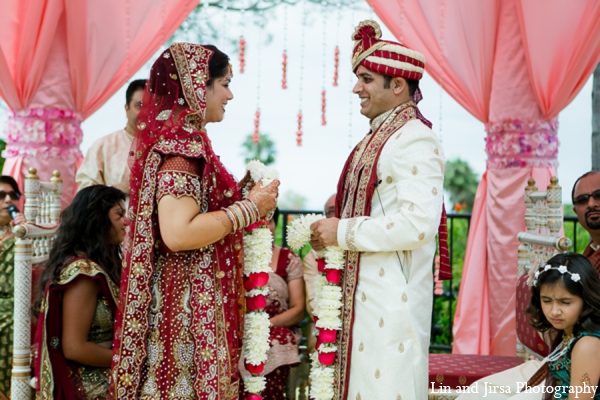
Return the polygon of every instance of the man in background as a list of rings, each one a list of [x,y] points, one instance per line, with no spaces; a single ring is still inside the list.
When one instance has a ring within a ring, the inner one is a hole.
[[[130,190],[129,177],[128,155],[133,140],[139,113],[142,105],[142,101],[146,80],[139,79],[131,82],[126,91],[126,100],[125,109],[127,120],[125,128],[112,133],[95,141],[88,151],[76,175],[76,180],[79,189],[96,184],[102,184],[115,187],[123,191],[129,197]]]
[[[572,190],[572,194],[573,210],[577,215],[579,222],[582,226],[591,236],[591,241],[586,248],[583,253],[590,261],[596,270],[600,273],[600,171],[589,171],[576,180]]]

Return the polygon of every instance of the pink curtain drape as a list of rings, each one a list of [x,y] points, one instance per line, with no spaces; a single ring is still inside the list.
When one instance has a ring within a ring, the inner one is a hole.
[[[426,70],[447,92],[476,117],[486,124],[487,171],[479,185],[474,207],[459,297],[454,320],[454,353],[510,355],[515,353],[514,299],[518,244],[515,234],[524,228],[523,192],[527,179],[533,177],[542,189],[549,184],[549,177],[556,174],[558,147],[556,116],[579,92],[600,59],[600,3],[594,0],[584,0],[566,5],[558,0],[466,0],[459,2],[448,0],[368,0],[377,14],[398,39],[409,46],[425,53],[427,61]]]
[[[53,169],[59,169],[63,179],[63,204],[69,203],[75,190],[74,175],[82,157],[79,147],[82,137],[80,123],[95,111],[143,65],[173,33],[198,4],[198,0],[2,0],[0,4],[0,37],[7,39],[0,42],[0,95],[11,108],[6,129],[7,142],[6,159],[3,173],[13,175],[21,185],[26,169],[36,167],[41,178],[48,179]]]

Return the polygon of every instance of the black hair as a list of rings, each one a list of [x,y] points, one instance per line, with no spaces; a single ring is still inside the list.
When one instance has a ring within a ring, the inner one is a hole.
[[[139,90],[144,90],[147,80],[145,79],[138,79],[132,81],[127,88],[126,93],[126,105],[129,106],[135,92]]]
[[[576,180],[572,187],[571,198],[573,204],[574,204],[575,190],[576,187],[580,180],[588,176],[595,174],[600,174],[600,171],[589,171],[585,173],[578,178]]]
[[[543,272],[543,266],[540,272],[536,285],[532,287],[532,296],[526,312],[530,315],[530,324],[539,331],[544,332],[553,327],[543,313],[541,308],[540,291],[544,285],[561,285],[570,293],[583,299],[583,308],[578,322],[572,332],[576,334],[583,330],[591,331],[600,329],[600,277],[586,256],[575,253],[561,253],[551,258],[545,265],[549,265],[553,268]],[[566,266],[569,273],[561,273],[558,269],[561,265]],[[576,282],[572,278],[572,274],[579,274],[580,279]]]
[[[207,83],[207,87],[211,87],[216,79],[226,76],[230,69],[230,60],[228,55],[219,50],[216,46],[212,45],[204,45],[202,46],[214,52],[210,60],[209,64],[209,68],[210,78]]]
[[[118,285],[120,281],[121,265],[121,245],[110,243],[110,233],[112,225],[108,212],[121,201],[125,201],[125,194],[119,189],[103,185],[93,185],[79,191],[69,206],[62,211],[60,225],[57,231],[56,236],[49,254],[49,259],[41,276],[38,288],[37,299],[34,305],[34,312],[38,312],[46,285],[51,281],[54,282],[58,277],[61,270],[69,260],[79,255],[83,255],[100,266],[108,275],[113,282]]]
[[[419,86],[419,81],[417,80],[404,78],[407,84],[410,97],[412,97],[418,88]],[[391,81],[393,78],[392,76],[384,75],[384,81],[383,88],[388,90],[391,86]]]
[[[13,177],[8,175],[0,175],[0,183],[2,183],[10,185],[15,193],[17,193],[19,199],[22,194],[19,189],[17,183]]]

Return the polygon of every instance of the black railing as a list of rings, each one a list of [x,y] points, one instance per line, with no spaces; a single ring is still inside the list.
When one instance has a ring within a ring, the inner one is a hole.
[[[453,339],[453,320],[460,279],[456,282],[452,279],[443,283],[442,288],[437,287],[434,296],[434,309],[432,315],[432,323],[430,352],[451,352]],[[454,277],[462,270],[470,226],[471,214],[465,213],[447,213],[449,255]],[[571,239],[573,243],[571,251],[582,252],[587,243],[582,236],[583,232],[581,230],[576,216],[564,216],[564,227],[565,235]],[[276,234],[278,243],[287,246],[286,234],[287,230],[287,222],[294,216],[313,213],[321,213],[320,211],[298,210],[281,210],[282,218],[279,225],[281,227]]]

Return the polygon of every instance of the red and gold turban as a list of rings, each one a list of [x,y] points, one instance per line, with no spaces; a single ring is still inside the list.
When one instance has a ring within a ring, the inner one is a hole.
[[[396,42],[381,40],[381,29],[377,22],[370,20],[359,22],[351,38],[355,41],[352,60],[352,67],[354,72],[361,65],[369,70],[383,75],[395,77],[401,77],[407,79],[420,80],[423,74],[425,65],[425,59],[424,55],[414,50],[408,48]]]

